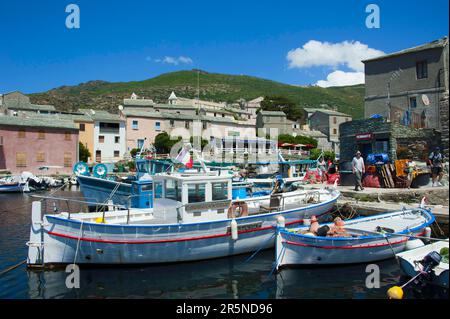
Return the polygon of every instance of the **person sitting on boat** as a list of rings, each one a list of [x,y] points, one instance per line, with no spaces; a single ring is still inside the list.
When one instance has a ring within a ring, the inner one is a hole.
[[[339,217],[337,217],[334,219],[334,223],[331,227],[327,234],[327,236],[336,237],[346,237],[350,236],[345,229],[344,225],[345,225],[344,221]]]
[[[311,218],[311,222],[310,226],[309,231],[310,232],[314,234],[317,234],[317,230],[318,230],[320,226],[317,218],[314,214]]]

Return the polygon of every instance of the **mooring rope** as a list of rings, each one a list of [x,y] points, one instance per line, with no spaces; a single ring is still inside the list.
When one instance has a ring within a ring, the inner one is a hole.
[[[25,260],[22,261],[12,266],[11,266],[4,270],[0,272],[0,276],[1,276],[17,268],[23,264],[27,262],[26,258]]]
[[[248,262],[255,257],[258,252],[259,254],[259,252],[269,241],[273,239],[273,237],[277,234],[275,233],[273,234],[272,234],[270,238],[263,243],[263,245],[262,245],[248,258],[244,261],[244,263]]]

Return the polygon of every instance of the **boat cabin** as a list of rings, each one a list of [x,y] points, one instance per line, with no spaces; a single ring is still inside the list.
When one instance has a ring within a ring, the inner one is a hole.
[[[203,174],[195,173],[191,174],[187,173],[170,173],[153,176],[153,206],[155,216],[172,212],[177,210],[177,222],[182,223],[192,223],[217,220],[227,218],[227,210],[232,199],[232,175],[228,174],[220,174],[220,172],[208,172]]]
[[[292,178],[299,177],[303,175],[309,170],[317,168],[317,161],[315,160],[293,160],[289,161],[281,162],[279,163],[280,175],[284,178]]]
[[[163,173],[167,171],[172,166],[172,162],[169,160],[144,159],[143,159],[137,159],[135,160],[136,170],[136,177],[138,180],[142,178],[145,174],[152,176],[158,173]]]

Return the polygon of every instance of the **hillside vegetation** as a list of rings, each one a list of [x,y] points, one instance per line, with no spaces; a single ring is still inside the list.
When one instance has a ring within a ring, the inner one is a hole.
[[[328,88],[312,87],[302,87],[285,84],[273,81],[245,75],[229,75],[200,71],[199,79],[200,85],[200,99],[216,101],[236,102],[240,98],[250,100],[260,96],[283,96],[294,102],[301,107],[320,107],[324,105],[336,107],[339,111],[350,114],[355,118],[363,117],[364,91],[364,85]],[[74,111],[81,107],[85,108],[102,109],[117,112],[117,106],[122,103],[123,98],[128,98],[134,92],[141,97],[150,98],[159,103],[166,103],[168,97],[173,90],[180,97],[194,98],[197,94],[197,70],[166,73],[143,81],[119,82],[91,81],[74,86],[63,86],[45,92],[30,94],[33,103],[54,105],[58,110],[69,111]]]

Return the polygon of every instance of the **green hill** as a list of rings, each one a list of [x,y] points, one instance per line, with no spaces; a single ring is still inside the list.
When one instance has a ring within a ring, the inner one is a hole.
[[[150,79],[141,81],[121,82],[92,81],[73,86],[64,86],[40,93],[35,93],[30,95],[33,103],[54,105],[58,110],[73,111],[81,107],[117,111],[117,106],[122,103],[123,98],[128,97],[134,92],[141,97],[150,98],[159,103],[165,103],[172,90],[180,97],[194,98],[197,94],[197,70],[166,73]],[[364,93],[364,85],[328,88],[295,86],[250,76],[240,75],[229,75],[199,71],[200,93],[200,99],[219,101],[234,102],[241,98],[248,100],[261,96],[270,95],[278,95],[286,97],[303,107],[319,107],[324,104],[337,107],[339,111],[350,114],[355,118],[363,117]]]

